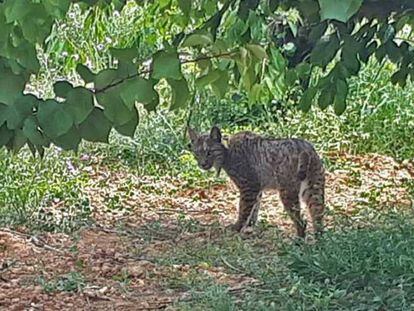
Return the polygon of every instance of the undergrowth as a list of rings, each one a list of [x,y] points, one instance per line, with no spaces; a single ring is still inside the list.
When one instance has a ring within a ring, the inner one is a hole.
[[[44,160],[32,158],[27,149],[17,156],[8,155],[4,150],[0,150],[0,169],[1,173],[0,180],[0,226],[15,226],[24,225],[34,230],[49,231],[71,231],[88,222],[90,213],[89,200],[84,190],[88,179],[87,175],[78,170],[74,167],[70,158],[56,149],[49,151]]]
[[[191,288],[193,293],[190,300],[177,304],[179,310],[403,310],[412,310],[414,306],[414,230],[412,213],[404,215],[390,213],[382,215],[381,220],[370,228],[356,228],[348,227],[328,232],[315,244],[298,245],[282,239],[277,234],[270,237],[277,248],[264,250],[263,241],[247,240],[224,237],[222,242],[212,245],[196,245],[189,243],[169,254],[166,260],[170,264],[185,262],[195,269],[205,265],[222,266],[230,273],[242,273],[256,279],[256,285],[247,286],[240,291],[218,284],[210,279],[192,278]],[[184,286],[188,283],[191,272],[186,278],[174,281]]]

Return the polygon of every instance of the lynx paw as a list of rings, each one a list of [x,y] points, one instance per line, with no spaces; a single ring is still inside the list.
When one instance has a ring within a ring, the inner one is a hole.
[[[235,223],[235,224],[230,225],[226,228],[232,231],[239,232],[240,232],[243,226],[243,225],[239,223]]]

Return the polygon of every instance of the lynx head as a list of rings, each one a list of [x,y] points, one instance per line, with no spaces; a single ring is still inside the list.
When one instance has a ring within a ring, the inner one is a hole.
[[[188,134],[191,140],[190,147],[197,160],[199,167],[205,170],[210,170],[213,166],[219,170],[224,164],[226,149],[222,142],[222,136],[219,128],[214,126],[211,130],[209,134],[200,134],[196,133],[194,129],[188,128]]]

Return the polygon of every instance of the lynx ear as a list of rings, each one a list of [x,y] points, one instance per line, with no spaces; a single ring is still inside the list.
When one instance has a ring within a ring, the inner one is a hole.
[[[191,141],[193,142],[197,140],[198,135],[195,130],[189,127],[188,130],[188,135]]]
[[[210,133],[210,138],[215,141],[220,142],[221,142],[222,136],[219,128],[215,126],[213,126]]]

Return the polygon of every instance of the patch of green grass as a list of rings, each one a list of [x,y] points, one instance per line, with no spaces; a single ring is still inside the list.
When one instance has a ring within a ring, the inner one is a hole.
[[[180,305],[180,310],[197,310],[202,311],[206,310],[219,311],[238,310],[234,297],[228,292],[225,286],[213,285],[206,288],[202,293],[198,292],[194,292],[192,296],[193,300],[186,304]]]
[[[313,284],[317,288],[335,288],[338,294],[331,299],[330,305],[347,306],[354,310],[366,305],[371,309],[383,308],[393,310],[408,310],[414,302],[414,231],[413,223],[402,218],[394,216],[383,225],[373,228],[331,233],[326,235],[319,243],[311,246],[306,246],[302,249],[291,249],[287,258],[289,262],[288,266],[294,276],[309,284]]]
[[[80,273],[76,272],[70,272],[70,273],[63,275],[51,280],[47,280],[43,277],[39,277],[38,280],[39,285],[41,285],[43,289],[46,293],[61,292],[80,292],[86,285],[84,277]]]
[[[70,157],[55,149],[49,151],[43,160],[33,158],[26,150],[15,157],[2,150],[0,152],[0,171],[2,172],[0,180],[0,226],[15,226],[24,225],[34,230],[51,231],[73,231],[88,221],[90,213],[89,199],[84,190],[86,184],[88,180],[88,176],[72,165]]]
[[[242,290],[234,291],[229,287],[194,276],[187,280],[193,289],[191,299],[177,304],[178,308],[185,310],[215,310],[215,304],[220,305],[220,310],[402,310],[412,310],[414,305],[414,218],[412,214],[400,214],[390,213],[378,217],[377,222],[369,227],[359,228],[346,227],[328,232],[316,243],[299,245],[283,239],[277,234],[271,234],[272,229],[264,232],[262,238],[241,239],[240,236],[225,236],[221,239],[203,243],[195,241],[179,245],[165,259],[163,264],[187,264],[194,268],[200,265],[222,267],[230,274],[245,274],[256,279],[259,283],[255,285],[248,285]],[[182,278],[179,284],[186,284]]]

